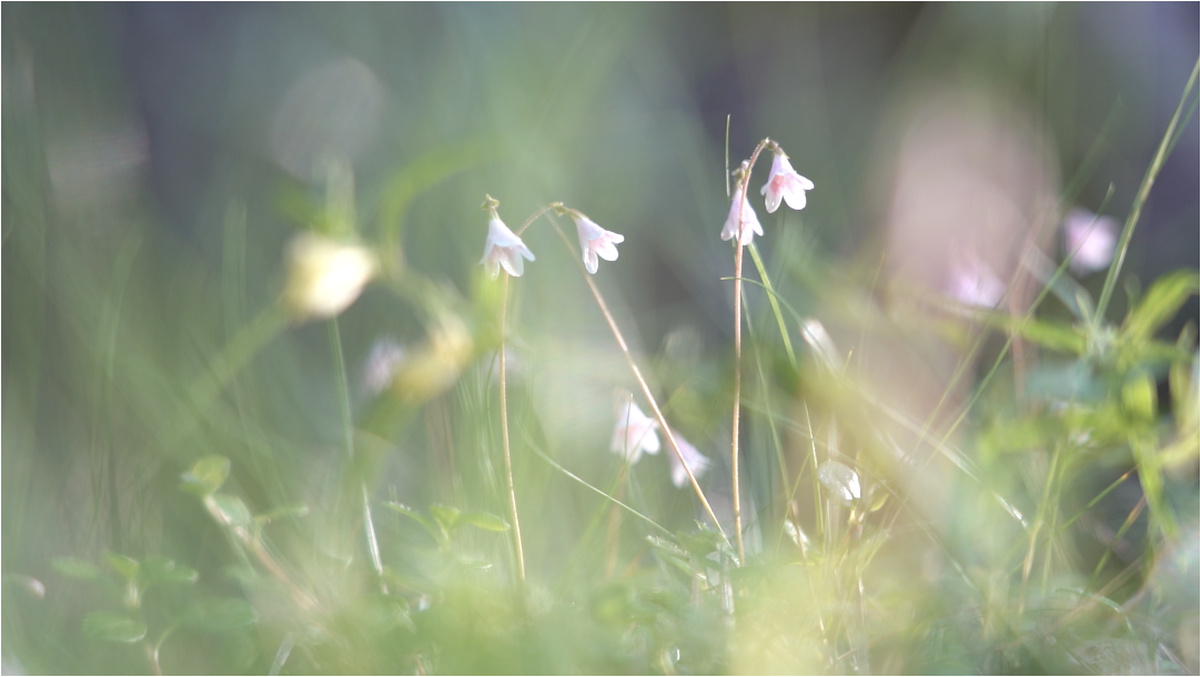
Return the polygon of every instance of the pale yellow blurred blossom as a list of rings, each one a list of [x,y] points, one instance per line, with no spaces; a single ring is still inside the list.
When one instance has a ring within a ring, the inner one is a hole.
[[[337,316],[354,302],[378,270],[378,263],[370,249],[350,241],[336,240],[305,231],[293,238],[287,249],[288,269],[283,299],[289,310],[300,320],[331,318]]]
[[[748,201],[743,200],[742,184],[739,178],[734,191],[729,214],[721,234],[721,239],[727,241],[737,236],[739,245],[745,246],[751,243],[755,234],[762,236],[763,231],[753,208]]]
[[[1081,208],[1074,208],[1067,213],[1063,223],[1063,235],[1066,255],[1071,257],[1069,267],[1077,274],[1082,275],[1107,268],[1113,258],[1119,232],[1119,225],[1115,218],[1107,216],[1099,216]]]
[[[608,261],[616,261],[619,253],[615,245],[624,241],[623,235],[603,229],[590,219],[581,213],[571,210],[569,214],[576,224],[584,264],[589,273],[596,274],[598,267],[598,257]]]
[[[474,342],[466,326],[460,318],[448,312],[439,317],[430,330],[427,340],[408,354],[400,363],[397,371],[390,382],[390,391],[402,400],[414,403],[422,403],[443,393],[456,383],[462,371],[474,355]]]
[[[773,213],[778,207],[782,198],[792,210],[802,210],[806,205],[806,191],[814,189],[814,183],[805,177],[798,174],[791,164],[787,156],[776,146],[774,152],[774,156],[767,183],[761,188],[761,194],[765,195],[765,203],[768,213]]]
[[[672,434],[680,452],[684,459],[683,464],[674,452],[667,454],[670,462],[672,482],[678,488],[682,488],[689,483],[688,474],[684,467],[684,462],[697,479],[707,470],[711,462],[709,458],[700,453],[693,445],[672,429]]]
[[[629,396],[621,397],[618,403],[618,416],[611,443],[611,451],[623,455],[630,464],[637,463],[643,452],[656,455],[660,449],[660,442],[656,432],[658,425],[657,421],[645,415]]]

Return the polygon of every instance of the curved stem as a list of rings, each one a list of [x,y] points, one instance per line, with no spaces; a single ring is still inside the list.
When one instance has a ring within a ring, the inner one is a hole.
[[[736,235],[734,298],[735,331],[734,336],[734,370],[731,454],[731,475],[734,527],[738,554],[739,566],[745,558],[742,528],[739,468],[739,452],[742,334],[742,276],[744,248],[747,243],[742,242],[743,235],[742,226],[747,200],[747,192],[751,172],[759,156],[771,139],[767,138],[762,140],[755,149],[740,179],[741,186]]]
[[[510,511],[512,522],[519,580],[523,583],[525,579],[525,566],[514,484],[509,435],[506,388],[506,357],[505,353],[507,302],[510,276],[505,272],[501,306],[499,364],[499,397],[501,421],[502,444]]]
[[[735,329],[734,340],[734,369],[731,456],[731,465],[732,503],[734,519],[734,528],[737,545],[739,563],[744,561],[744,542],[742,532],[739,468],[740,403],[741,377],[741,356],[742,348],[741,325],[742,308],[741,303],[742,283],[743,248],[740,243],[741,234],[739,213],[738,245],[735,256],[734,300]]]
[[[705,511],[727,545],[731,545],[685,458],[680,450],[672,430],[666,421],[646,381],[637,365],[627,344],[591,275],[585,269],[580,256],[575,256],[575,262],[599,307],[613,335],[654,415],[666,437],[672,451],[680,461],[682,466],[686,472],[691,484]],[[573,252],[570,242],[555,219],[548,219],[565,246]]]
[[[1117,246],[1113,263],[1110,268],[1100,295],[1093,320],[1093,329],[1098,330],[1108,306],[1134,230],[1138,222],[1143,207],[1148,199],[1150,191],[1177,138],[1176,129],[1184,118],[1184,107],[1200,74],[1200,60],[1198,60],[1186,84],[1179,103],[1134,199],[1132,209],[1125,223]]]

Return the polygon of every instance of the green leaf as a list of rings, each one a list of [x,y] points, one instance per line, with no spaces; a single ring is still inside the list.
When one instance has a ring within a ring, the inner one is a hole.
[[[1078,355],[1085,354],[1087,347],[1086,337],[1073,327],[1062,324],[1031,320],[1026,320],[1015,325],[1016,331],[1029,340],[1043,347],[1053,350]]]
[[[83,631],[87,636],[104,641],[129,643],[136,642],[145,637],[147,629],[144,625],[128,617],[121,614],[106,612],[95,612],[85,617],[83,624]]]
[[[1200,292],[1200,275],[1193,271],[1177,271],[1161,278],[1152,285],[1142,300],[1129,314],[1122,328],[1122,333],[1127,339],[1140,340],[1149,338],[1164,324],[1172,318],[1187,299]]]
[[[280,506],[267,512],[254,517],[256,522],[265,523],[285,518],[294,517],[302,517],[307,515],[309,511],[307,506],[303,504],[291,504]]]
[[[177,565],[173,560],[160,556],[153,556],[146,559],[142,564],[142,579],[148,584],[193,584],[198,578],[198,572],[188,567]]]
[[[235,526],[246,527],[253,521],[249,510],[240,498],[226,494],[214,494],[206,498],[206,504],[210,512],[219,521],[228,526]]]
[[[459,510],[452,507],[439,504],[434,504],[430,506],[430,512],[433,517],[439,526],[447,532],[451,532],[458,525],[461,514]]]
[[[258,619],[252,606],[244,600],[239,598],[214,598],[204,600],[191,607],[185,617],[185,622],[192,626],[214,631],[222,631],[239,629],[254,624]]]
[[[92,563],[75,557],[61,557],[55,558],[51,561],[51,567],[59,573],[69,578],[80,580],[93,580],[101,577],[102,573],[100,569]]]
[[[510,526],[506,521],[495,515],[484,512],[471,512],[460,514],[457,520],[458,524],[469,524],[489,531],[502,532],[509,530]]]
[[[1121,392],[1122,403],[1125,409],[1135,420],[1146,421],[1153,421],[1157,410],[1157,393],[1154,379],[1148,373],[1138,371],[1130,375],[1122,385]]]
[[[140,565],[138,561],[120,554],[107,551],[103,554],[107,562],[112,569],[127,581],[133,580],[138,574]]]
[[[687,552],[669,540],[649,533],[645,538],[655,548],[655,554],[666,563],[670,564],[690,576],[696,574]]]
[[[679,532],[675,534],[678,542],[684,549],[696,558],[703,559],[714,553],[719,552],[725,548],[725,541],[719,533],[707,528],[703,528],[694,532]]]
[[[387,501],[384,505],[397,512],[407,516],[418,522],[421,526],[425,528],[428,532],[435,540],[440,536],[436,526],[427,518],[418,511],[410,507],[397,502]]]
[[[195,463],[190,470],[182,475],[183,489],[200,497],[204,498],[214,493],[224,484],[230,473],[230,462],[227,457],[216,455],[210,455],[202,458]]]

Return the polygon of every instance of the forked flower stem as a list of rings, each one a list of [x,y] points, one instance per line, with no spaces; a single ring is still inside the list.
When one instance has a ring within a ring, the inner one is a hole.
[[[519,580],[524,584],[525,578],[525,566],[512,467],[508,420],[506,386],[506,357],[505,353],[507,302],[510,276],[505,272],[501,305],[499,362],[499,399],[501,419],[502,446],[514,542]]]
[[[643,394],[648,402],[654,415],[666,437],[672,451],[680,461],[688,477],[690,482],[706,513],[727,545],[731,545],[696,478],[681,452],[676,439],[646,381],[633,358],[632,354],[609,309],[600,291],[591,276],[584,267],[581,258],[576,256],[575,261],[602,313]],[[555,219],[548,219],[565,246],[574,253],[569,240]]]
[[[744,562],[745,556],[741,512],[739,466],[739,443],[740,421],[742,330],[742,278],[744,249],[742,225],[746,206],[748,185],[752,170],[761,152],[771,141],[767,138],[761,141],[755,149],[740,178],[741,186],[736,233],[736,242],[734,284],[734,308],[735,322],[734,345],[734,370],[731,454],[731,484],[735,534],[737,546],[739,565]]]

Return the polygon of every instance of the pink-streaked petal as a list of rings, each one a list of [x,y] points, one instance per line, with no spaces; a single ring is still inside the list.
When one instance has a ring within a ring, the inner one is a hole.
[[[619,253],[615,245],[624,241],[624,236],[604,229],[585,216],[581,215],[572,215],[577,227],[582,257],[585,267],[590,274],[595,274],[598,269],[598,257],[608,261],[613,261],[617,260]]]
[[[697,479],[705,472],[710,464],[710,460],[702,454],[676,431],[672,430],[673,436],[686,465]],[[687,472],[677,455],[673,453],[667,455],[671,462],[672,482],[677,488],[682,488],[689,482]]]
[[[752,206],[748,202],[742,206],[742,191],[740,182],[734,192],[730,207],[730,211],[723,228],[721,235],[722,240],[730,240],[737,235],[739,244],[745,246],[752,242],[754,234],[763,235],[763,231]],[[739,226],[739,216],[741,217]]]

